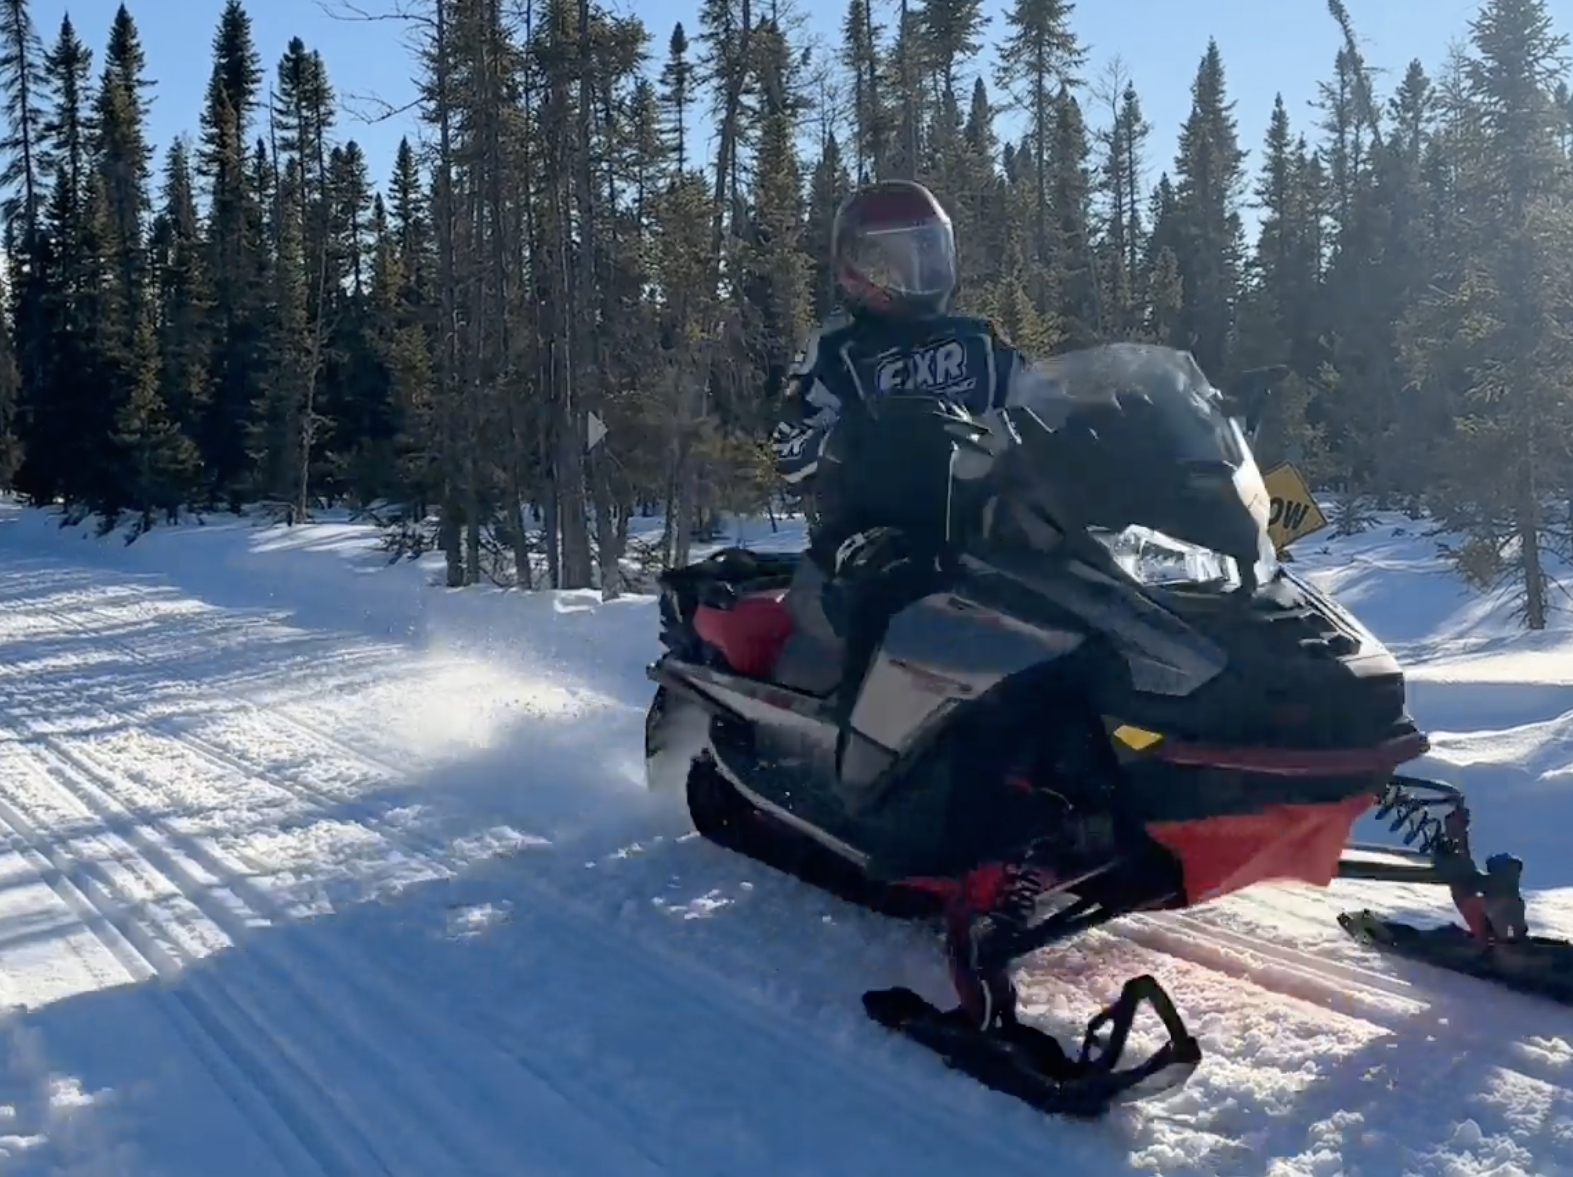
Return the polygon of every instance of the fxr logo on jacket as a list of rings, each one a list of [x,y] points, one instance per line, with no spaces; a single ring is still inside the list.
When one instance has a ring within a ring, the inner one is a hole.
[[[948,397],[960,397],[976,388],[977,376],[969,376],[967,350],[962,341],[951,339],[913,351],[888,352],[879,357],[874,381],[879,394],[923,393]]]

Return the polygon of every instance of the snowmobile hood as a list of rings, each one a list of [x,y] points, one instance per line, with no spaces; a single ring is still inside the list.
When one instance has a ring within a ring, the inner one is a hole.
[[[1234,559],[1259,584],[1274,567],[1273,547],[1267,535],[1270,501],[1254,456],[1238,422],[1229,416],[1222,394],[1210,383],[1190,354],[1152,344],[1118,343],[1077,350],[1037,364],[1014,381],[1005,413],[1018,442],[1025,484],[1018,489],[1062,529],[1121,531],[1140,526]]]

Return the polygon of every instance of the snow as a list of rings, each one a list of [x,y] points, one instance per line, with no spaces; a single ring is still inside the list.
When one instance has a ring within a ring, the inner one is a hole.
[[[61,528],[45,513],[0,508],[0,1173],[198,1177],[202,1175],[706,1175],[1055,1173],[1387,1177],[1573,1174],[1573,1012],[1367,953],[1336,930],[1336,912],[1366,905],[1416,919],[1449,919],[1445,896],[1422,889],[1266,887],[1188,914],[1132,918],[1030,961],[1021,980],[1031,1014],[1070,1037],[1128,976],[1151,971],[1175,996],[1208,1055],[1187,1088],[1089,1125],[1048,1120],[974,1085],[864,1020],[857,995],[874,983],[944,992],[940,961],[928,933],[866,915],[696,839],[675,799],[644,787],[641,730],[656,629],[651,600],[438,588],[431,560],[389,566],[367,527],[347,522],[271,529],[228,518],[154,531],[130,546]],[[1533,919],[1573,936],[1573,859],[1560,846],[1573,805],[1573,626],[1531,636],[1512,630],[1503,601],[1463,591],[1416,524],[1389,517],[1361,537],[1307,541],[1300,561],[1410,663],[1413,704],[1436,744],[1424,770],[1470,790],[1481,848],[1523,855]],[[747,526],[750,541],[793,549],[799,531]]]

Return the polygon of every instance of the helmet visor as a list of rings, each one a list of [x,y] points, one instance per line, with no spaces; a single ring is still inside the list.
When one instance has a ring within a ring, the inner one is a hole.
[[[913,225],[889,227],[866,227],[858,231],[848,243],[846,261],[868,283],[893,295],[925,299],[949,295],[955,286],[956,266],[954,235],[948,220]]]

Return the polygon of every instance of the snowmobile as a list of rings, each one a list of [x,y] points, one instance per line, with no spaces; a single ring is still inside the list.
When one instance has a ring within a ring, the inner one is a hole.
[[[657,688],[646,719],[646,753],[652,788],[680,780],[696,830],[706,838],[885,915],[940,920],[959,1004],[943,1011],[907,988],[869,990],[862,1001],[871,1018],[935,1051],[951,1065],[1048,1113],[1089,1117],[1184,1082],[1202,1058],[1171,998],[1152,976],[1136,977],[1091,1023],[1077,1052],[1016,1018],[1010,965],[1042,947],[1135,912],[1187,908],[1272,879],[1327,885],[1335,876],[1448,885],[1468,928],[1420,930],[1359,911],[1339,920],[1360,941],[1540,992],[1564,986],[1573,947],[1527,935],[1517,860],[1500,854],[1479,871],[1469,853],[1466,807],[1456,789],[1394,772],[1428,748],[1406,708],[1404,673],[1386,648],[1339,604],[1279,563],[1268,533],[1269,499],[1251,449],[1251,410],[1213,386],[1189,354],[1153,345],[1112,344],[1075,351],[1036,365],[1002,408],[980,417],[930,398],[892,395],[858,406],[885,445],[935,474],[944,575],[935,590],[895,611],[868,665],[846,668],[833,591],[810,558],[729,548],[661,578],[661,657],[647,671]],[[1136,1017],[1150,1007],[1169,1040],[1139,1065],[1119,1066]],[[1402,836],[1400,847],[1351,845],[1353,823],[1373,808]],[[850,708],[840,699],[843,673],[863,676]]]

